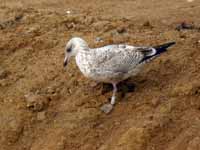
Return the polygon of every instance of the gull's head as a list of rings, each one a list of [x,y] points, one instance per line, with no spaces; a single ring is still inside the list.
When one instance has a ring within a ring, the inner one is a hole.
[[[69,60],[72,56],[76,56],[77,55],[79,51],[83,50],[87,50],[88,48],[88,46],[86,42],[82,39],[78,37],[75,37],[71,39],[67,42],[65,49],[65,56],[64,63],[64,67],[68,64]]]

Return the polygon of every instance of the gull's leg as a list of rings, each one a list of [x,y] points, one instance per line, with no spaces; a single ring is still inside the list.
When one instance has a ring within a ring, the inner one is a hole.
[[[107,114],[110,112],[112,111],[110,110],[112,110],[115,103],[117,90],[117,86],[116,83],[112,83],[113,87],[113,94],[111,98],[111,102],[108,104],[104,104],[101,108],[102,111]]]
[[[112,85],[113,85],[113,94],[111,100],[111,105],[114,105],[115,103],[117,90],[117,86],[114,82]]]

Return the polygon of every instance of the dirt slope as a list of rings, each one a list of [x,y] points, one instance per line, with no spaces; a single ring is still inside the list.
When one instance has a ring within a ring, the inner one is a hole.
[[[200,16],[200,2],[196,0],[189,2],[185,0],[171,0],[167,1],[161,0],[107,0],[103,1],[99,0],[72,0],[43,0],[32,2],[24,0],[0,0],[0,150],[97,150],[196,150],[200,150]],[[178,43],[166,53],[145,66],[144,70],[135,77],[130,78],[127,82],[135,85],[134,91],[126,93],[123,97],[119,92],[117,105],[112,113],[108,115],[103,114],[99,109],[102,104],[107,103],[112,92],[102,93],[102,86],[91,88],[92,81],[82,76],[73,59],[66,70],[62,66],[64,55],[64,45],[72,36],[79,36],[85,39],[92,48],[113,43],[127,43],[137,45],[154,45],[174,40]],[[96,42],[100,37],[103,42]]]

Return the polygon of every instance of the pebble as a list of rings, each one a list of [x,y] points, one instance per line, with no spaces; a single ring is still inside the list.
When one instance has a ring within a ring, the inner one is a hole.
[[[8,72],[2,68],[0,68],[0,79],[4,79],[8,76]]]
[[[37,120],[40,121],[47,119],[46,118],[46,112],[42,111],[43,112],[38,112],[37,115]]]
[[[189,23],[184,21],[182,22],[181,23],[177,25],[176,30],[180,31],[183,30],[189,30],[196,29],[196,27],[191,23]]]
[[[103,42],[103,39],[100,37],[96,37],[95,40],[95,42]]]
[[[71,11],[67,10],[66,13],[67,14],[71,14]]]
[[[157,107],[160,103],[161,102],[159,98],[155,98],[157,99],[152,99],[152,101],[151,102],[153,107]]]
[[[56,88],[54,87],[48,87],[46,91],[47,94],[52,94],[56,93]]]
[[[28,34],[32,33],[36,33],[39,29],[41,27],[31,27],[25,32]]]
[[[143,27],[153,28],[153,25],[149,22],[151,21],[147,21],[143,23]]]
[[[117,27],[117,32],[120,34],[127,32],[126,28],[124,27],[119,27],[118,29]]]
[[[34,94],[30,93],[32,94],[29,94],[25,95],[26,104],[27,108],[28,108],[34,111],[39,111],[37,112],[44,110],[48,105],[50,101],[50,100],[47,96]]]
[[[0,80],[0,86],[4,87],[5,86],[9,85],[9,83],[7,79],[4,79]]]
[[[118,121],[117,121],[113,123],[117,126],[121,125],[122,124]]]

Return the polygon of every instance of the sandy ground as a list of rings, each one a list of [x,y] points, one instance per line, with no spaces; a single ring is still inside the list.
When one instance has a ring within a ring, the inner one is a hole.
[[[43,0],[32,2],[25,0],[0,0],[0,150],[98,150],[200,150],[200,16],[200,2],[196,0],[189,2],[185,0],[126,0],[122,1],[118,0]],[[135,85],[134,91],[123,94],[119,92],[117,105],[111,114],[106,115],[99,110],[100,106],[108,102],[112,92],[102,92],[104,89],[102,84],[95,88],[91,88],[92,81],[83,77],[75,64],[75,60],[71,61],[67,69],[63,69],[64,47],[66,42],[73,36],[79,36],[85,39],[92,48],[113,43],[127,43],[137,45],[154,45],[176,40],[177,44],[166,53],[145,66],[144,70],[135,77],[130,78],[126,83]],[[103,42],[97,42],[96,38],[101,38]]]

